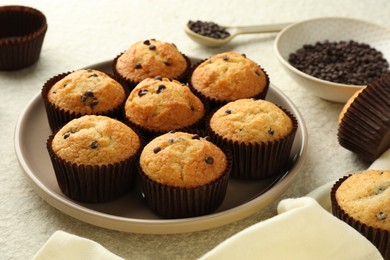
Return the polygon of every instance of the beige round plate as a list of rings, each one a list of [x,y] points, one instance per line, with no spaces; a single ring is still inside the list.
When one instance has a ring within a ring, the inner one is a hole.
[[[271,85],[268,93],[267,99],[291,111],[296,116],[299,125],[290,158],[290,162],[285,171],[275,178],[259,181],[241,181],[232,179],[229,183],[227,194],[223,203],[215,213],[198,217],[179,219],[162,219],[155,215],[148,207],[142,196],[138,185],[133,192],[117,200],[108,203],[94,204],[85,204],[74,201],[65,196],[59,189],[45,144],[50,132],[43,102],[39,93],[30,101],[22,112],[18,120],[15,131],[15,147],[17,158],[36,192],[51,205],[64,213],[82,221],[98,226],[114,230],[139,233],[160,234],[190,232],[208,229],[224,225],[238,220],[248,216],[263,208],[276,199],[287,189],[293,179],[298,173],[304,161],[307,148],[307,133],[304,121],[300,113],[293,103],[276,87]],[[88,66],[88,67],[111,73],[111,61]]]

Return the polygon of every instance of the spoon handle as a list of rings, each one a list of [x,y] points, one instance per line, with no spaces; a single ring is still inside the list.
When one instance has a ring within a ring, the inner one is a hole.
[[[236,27],[236,31],[235,34],[246,34],[253,33],[272,32],[278,32],[282,30],[284,28],[291,24],[292,23],[281,23],[277,24],[267,24],[263,25],[247,26],[242,26]]]

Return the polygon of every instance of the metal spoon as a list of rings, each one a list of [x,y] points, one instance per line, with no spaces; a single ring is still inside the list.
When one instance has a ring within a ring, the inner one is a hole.
[[[226,29],[230,34],[228,37],[221,39],[214,38],[206,36],[204,36],[193,31],[188,27],[188,23],[184,28],[186,33],[191,39],[200,44],[211,47],[218,47],[223,45],[231,41],[235,37],[240,34],[262,33],[273,32],[278,32],[292,23],[281,23],[279,24],[258,25],[254,26],[219,26]]]

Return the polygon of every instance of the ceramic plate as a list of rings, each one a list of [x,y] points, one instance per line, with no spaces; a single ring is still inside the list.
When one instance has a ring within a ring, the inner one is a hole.
[[[296,116],[299,125],[287,168],[276,177],[259,181],[242,181],[234,179],[230,180],[225,200],[219,208],[212,214],[198,217],[178,219],[162,219],[157,216],[149,209],[140,192],[139,185],[129,194],[117,200],[111,202],[98,204],[87,204],[74,201],[65,196],[59,189],[45,144],[50,132],[43,102],[39,93],[30,101],[22,112],[18,120],[15,131],[15,147],[17,158],[36,192],[49,204],[68,215],[85,222],[109,229],[127,232],[159,234],[190,232],[208,229],[224,225],[238,220],[248,216],[263,208],[276,199],[287,189],[303,164],[307,148],[307,133],[304,121],[300,113],[293,103],[276,87],[271,85],[266,99],[271,101],[289,110]],[[107,61],[87,67],[111,73],[111,62]]]

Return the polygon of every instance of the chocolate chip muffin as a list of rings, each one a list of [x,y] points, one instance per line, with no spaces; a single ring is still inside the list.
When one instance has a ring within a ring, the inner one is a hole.
[[[353,227],[373,243],[381,253],[385,259],[390,259],[390,249],[389,245],[390,231],[390,171],[366,170],[367,171],[358,172],[340,179],[333,187],[331,193],[332,210],[333,214]]]
[[[73,199],[84,202],[100,202],[112,200],[120,196],[129,191],[136,172],[135,162],[141,149],[141,140],[137,133],[123,123],[114,119],[104,116],[87,115],[72,120],[65,125],[56,133],[50,136],[47,142],[47,148],[53,164],[58,183],[63,193]]]
[[[126,101],[125,106],[125,118],[132,123],[142,128],[143,131],[156,133],[160,133],[192,126],[202,120],[205,114],[205,108],[201,100],[190,91],[189,87],[175,80],[170,80],[166,78],[157,77],[155,78],[148,78],[140,82],[132,91]]]
[[[195,66],[189,80],[191,87],[198,93],[209,99],[212,102],[221,103],[221,104],[239,99],[250,98],[265,98],[269,85],[269,78],[265,71],[257,64],[252,60],[248,58],[244,55],[233,52],[226,52],[215,55]]]
[[[215,210],[222,202],[225,195],[231,166],[231,160],[230,155],[201,135],[184,132],[169,132],[154,139],[145,146],[141,154],[139,164],[139,169],[146,199],[153,210],[159,215],[168,218],[175,218],[188,217],[207,214]]]
[[[139,41],[131,45],[126,51],[115,58],[113,62],[113,71],[115,76],[122,82],[126,83],[131,88],[146,78],[152,78],[156,76],[167,77],[165,78],[181,80],[185,78],[186,74],[190,67],[190,60],[178,50],[175,44],[169,43],[154,39],[149,39],[151,40]]]
[[[72,119],[85,115],[95,114],[96,115],[105,115],[113,117],[119,117],[122,107],[126,97],[125,91],[121,84],[106,74],[98,70],[84,69],[68,73],[61,74],[52,78],[46,82],[42,89],[42,94],[50,126],[53,132],[61,127]]]
[[[298,125],[297,121],[291,113],[266,100],[244,99],[239,99],[228,103],[217,110],[208,121],[208,127],[217,141],[215,142],[225,144],[231,149],[234,156],[233,161],[233,165],[232,176],[250,179],[260,179],[278,174],[285,166],[288,160]]]
[[[389,100],[390,94],[390,74],[385,74],[382,78],[370,83],[364,88],[353,96],[346,104],[340,114],[339,119],[339,126],[337,134],[339,144],[345,148],[355,153],[361,158],[369,162],[373,161],[377,158],[390,147],[390,104]]]

